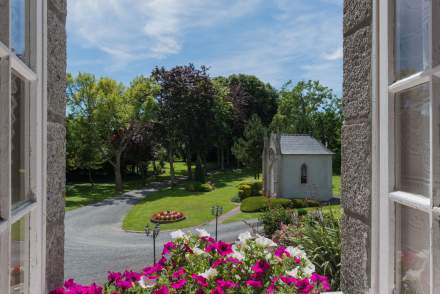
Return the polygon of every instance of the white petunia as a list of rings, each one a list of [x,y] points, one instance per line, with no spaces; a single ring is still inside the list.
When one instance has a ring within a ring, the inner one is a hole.
[[[217,276],[218,275],[218,271],[214,268],[211,268],[209,269],[203,273],[199,275],[201,276],[208,280],[213,278]]]
[[[305,258],[306,256],[305,252],[297,247],[294,247],[290,246],[286,248],[286,250],[292,257],[296,257]]]
[[[197,247],[196,247],[192,249],[194,254],[197,255],[203,255],[207,254],[205,251]]]
[[[202,229],[195,229],[197,232],[199,237],[201,238],[206,237],[210,237],[210,235],[206,230]]]
[[[259,235],[256,236],[258,236],[256,240],[255,241],[257,245],[264,248],[271,247],[275,247],[278,245],[270,239],[267,238]]]
[[[246,259],[245,258],[245,256],[241,253],[239,251],[233,250],[233,253],[230,255],[231,257],[241,261],[242,260]]]
[[[298,273],[298,268],[295,268],[291,270],[286,272],[287,275],[295,278],[299,278]]]
[[[245,243],[247,240],[252,239],[252,236],[250,232],[247,232],[239,234],[238,238],[240,242],[241,243]]]
[[[178,231],[171,232],[171,234],[170,234],[172,239],[176,239],[183,238],[185,237],[185,233],[181,230],[176,230]]]
[[[149,278],[145,276],[142,276],[140,280],[138,282],[139,286],[144,289],[151,288],[155,286],[156,285],[156,281]]]
[[[309,263],[303,270],[303,272],[306,277],[310,277],[315,271],[315,266],[311,263]]]

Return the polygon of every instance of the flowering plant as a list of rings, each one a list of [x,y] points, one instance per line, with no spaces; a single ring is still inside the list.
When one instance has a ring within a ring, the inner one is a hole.
[[[173,241],[166,243],[163,250],[162,257],[159,262],[146,268],[140,273],[129,271],[123,273],[115,272],[109,272],[108,281],[103,287],[99,287],[94,284],[90,286],[81,286],[76,284],[71,280],[67,281],[64,288],[57,289],[51,293],[84,294],[115,294],[142,293],[151,294],[188,293],[204,294],[241,293],[283,293],[314,294],[330,290],[327,278],[316,273],[314,266],[309,260],[303,250],[297,247],[288,247],[278,246],[271,240],[259,235],[253,236],[249,233],[240,234],[239,239],[234,245],[220,241],[215,241],[205,230],[199,230],[197,235],[180,231],[172,233]]]

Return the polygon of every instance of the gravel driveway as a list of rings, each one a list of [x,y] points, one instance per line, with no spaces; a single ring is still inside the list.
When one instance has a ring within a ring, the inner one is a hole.
[[[131,191],[122,196],[67,212],[65,219],[65,277],[74,279],[81,283],[87,283],[95,281],[100,283],[104,281],[109,270],[120,271],[127,269],[141,270],[146,264],[152,263],[153,255],[152,241],[143,234],[125,232],[120,228],[123,218],[130,208],[141,199],[156,191],[160,186],[156,184],[155,188]],[[242,222],[219,225],[219,239],[230,242],[235,240],[240,232],[249,231],[249,227]],[[170,239],[169,232],[162,232],[158,238],[157,249],[160,253],[162,245]],[[215,229],[213,223],[200,226],[213,233]]]

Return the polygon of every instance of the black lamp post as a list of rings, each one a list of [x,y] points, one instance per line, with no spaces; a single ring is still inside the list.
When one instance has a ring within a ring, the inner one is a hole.
[[[144,228],[145,233],[147,237],[152,236],[153,240],[153,252],[154,264],[156,264],[156,239],[160,232],[160,224],[158,223],[157,222],[152,230],[149,225],[145,225]]]
[[[211,212],[213,216],[215,216],[216,219],[215,224],[215,238],[217,241],[218,237],[218,218],[223,212],[223,207],[221,206],[216,205],[211,208]]]

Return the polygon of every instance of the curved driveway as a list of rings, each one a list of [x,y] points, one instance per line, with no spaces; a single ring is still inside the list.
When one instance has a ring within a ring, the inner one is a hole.
[[[66,213],[65,222],[65,277],[74,279],[81,283],[88,283],[92,281],[103,282],[109,270],[120,271],[127,269],[140,270],[147,264],[152,263],[153,255],[152,241],[143,234],[125,232],[120,228],[123,218],[133,204],[157,190],[161,186],[153,183],[153,188],[128,192],[122,196],[106,200],[96,204],[80,208]],[[219,239],[230,242],[235,240],[239,233],[250,230],[248,226],[241,222],[219,225]],[[158,236],[157,251],[161,252],[162,245],[170,239],[169,232],[163,232]],[[211,223],[200,227],[204,228],[209,232],[214,232],[214,225]]]

